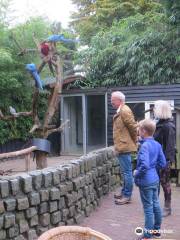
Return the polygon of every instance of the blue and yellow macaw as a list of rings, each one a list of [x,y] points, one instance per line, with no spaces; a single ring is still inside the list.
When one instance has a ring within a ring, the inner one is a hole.
[[[33,63],[29,64],[26,64],[26,70],[28,70],[32,76],[35,81],[35,84],[36,88],[44,90],[43,89],[43,83],[41,79],[39,73],[38,75],[38,71],[35,64]]]

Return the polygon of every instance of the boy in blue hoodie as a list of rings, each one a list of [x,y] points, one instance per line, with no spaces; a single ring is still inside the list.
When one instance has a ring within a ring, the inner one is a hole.
[[[159,182],[159,177],[157,171],[158,170],[166,166],[166,160],[164,155],[162,149],[161,145],[152,137],[154,133],[156,126],[155,122],[149,119],[146,119],[139,122],[139,135],[141,139],[140,142],[140,146],[137,158],[137,163],[136,170],[134,170],[134,177],[136,185],[139,187],[140,195],[143,206],[145,219],[144,233],[141,239],[151,238],[156,236],[160,236],[160,230],[162,219],[161,210],[159,202],[158,194]]]

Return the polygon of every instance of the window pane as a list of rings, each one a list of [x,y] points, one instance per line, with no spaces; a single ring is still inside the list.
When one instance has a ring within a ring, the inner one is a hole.
[[[137,121],[139,121],[145,118],[145,103],[143,102],[138,102],[134,103],[126,103],[131,109],[134,114],[136,122]]]
[[[64,97],[64,112],[63,121],[65,121],[69,118],[69,124],[65,126],[64,133],[64,149],[65,153],[82,154],[83,152],[83,124],[82,105],[82,97],[80,96],[75,96],[73,97]]]
[[[86,97],[86,101],[87,109],[86,108],[87,114],[86,113],[87,119],[87,152],[91,151],[95,149],[101,148],[106,146],[106,140],[105,135],[106,131],[105,127],[106,125],[105,120],[106,122],[105,111],[105,95],[92,95]]]

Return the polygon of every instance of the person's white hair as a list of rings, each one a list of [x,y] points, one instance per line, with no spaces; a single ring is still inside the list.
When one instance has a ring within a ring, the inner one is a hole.
[[[155,100],[154,110],[154,114],[155,118],[163,119],[167,119],[172,118],[172,114],[171,107],[168,101],[162,100],[157,100],[156,102]]]
[[[112,92],[111,96],[119,99],[123,101],[124,103],[125,101],[125,96],[122,92],[118,91],[113,91],[115,92]]]

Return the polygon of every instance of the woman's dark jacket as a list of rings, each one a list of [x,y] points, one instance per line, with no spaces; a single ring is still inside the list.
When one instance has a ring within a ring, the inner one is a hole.
[[[175,126],[172,119],[161,119],[157,122],[156,126],[156,130],[154,134],[154,139],[159,142],[162,146],[164,154],[165,154],[166,160],[171,162],[175,161],[176,153],[176,133]]]

